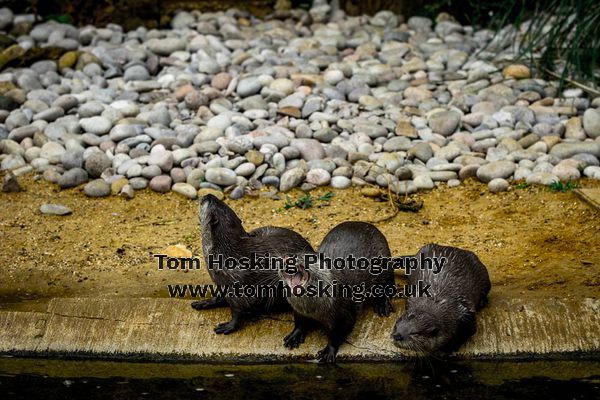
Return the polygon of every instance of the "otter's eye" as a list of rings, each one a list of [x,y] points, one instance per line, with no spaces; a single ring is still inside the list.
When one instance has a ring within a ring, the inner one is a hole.
[[[415,316],[414,314],[410,314],[407,316],[407,320],[412,320],[416,317]]]
[[[433,336],[437,335],[438,331],[438,328],[436,327],[430,327],[426,332],[429,336]]]

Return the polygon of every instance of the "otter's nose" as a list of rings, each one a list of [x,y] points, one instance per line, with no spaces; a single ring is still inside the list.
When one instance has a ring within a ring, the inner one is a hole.
[[[399,324],[397,325],[396,325],[394,330],[392,334],[393,339],[397,341],[401,341],[407,339],[410,335],[408,330],[403,324]]]

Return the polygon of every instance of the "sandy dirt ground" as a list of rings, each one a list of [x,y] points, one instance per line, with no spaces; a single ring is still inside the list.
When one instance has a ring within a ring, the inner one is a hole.
[[[148,190],[137,192],[133,200],[114,197],[99,199],[87,198],[80,189],[62,191],[50,184],[21,177],[25,192],[0,195],[0,309],[41,310],[51,297],[168,297],[167,284],[210,283],[207,271],[159,271],[153,254],[163,253],[168,245],[183,244],[197,256],[202,256],[197,215],[197,203],[173,193],[161,195]],[[490,194],[486,186],[476,182],[467,182],[459,188],[440,187],[430,192],[413,195],[424,203],[419,212],[401,212],[392,218],[376,224],[387,237],[394,255],[413,254],[424,244],[432,242],[462,247],[474,251],[488,267],[493,285],[491,296],[596,298],[600,297],[600,213],[579,199],[573,192],[557,193],[542,187],[512,188],[507,193]],[[337,224],[346,220],[379,221],[394,212],[388,203],[363,196],[358,188],[334,191],[330,202],[317,201],[313,208],[283,210],[285,194],[278,200],[262,197],[226,202],[238,213],[248,231],[267,224],[291,228],[302,234],[316,247],[328,231]],[[62,217],[42,215],[38,208],[45,203],[57,203],[69,206],[74,214]],[[583,180],[580,187],[600,187],[600,182]],[[316,198],[332,189],[322,188],[310,193]],[[294,190],[288,195],[296,200],[303,193]]]

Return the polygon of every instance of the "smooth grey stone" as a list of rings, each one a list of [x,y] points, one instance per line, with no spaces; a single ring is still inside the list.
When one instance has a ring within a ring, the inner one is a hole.
[[[88,173],[91,178],[99,178],[104,171],[112,166],[112,162],[106,154],[102,152],[95,152],[88,157],[85,161],[85,169]]]
[[[142,172],[141,171],[142,176],[148,179],[151,179],[155,177],[160,175],[162,172],[161,168],[157,165],[148,165],[150,166],[143,167]]]
[[[8,136],[8,139],[13,140],[19,142],[28,137],[33,137],[35,133],[40,130],[36,126],[32,125],[27,125],[11,130]]]
[[[245,194],[245,187],[243,186],[236,186],[229,194],[229,198],[233,200],[237,200],[243,198]]]
[[[550,184],[559,182],[559,178],[555,175],[551,173],[547,172],[533,172],[526,178],[526,182],[529,184],[550,185]]]
[[[84,192],[87,196],[92,197],[108,197],[111,193],[111,186],[107,182],[102,179],[96,179],[89,182],[84,186]]]
[[[132,178],[141,176],[143,168],[142,166],[136,163],[134,163],[127,169],[126,174],[127,178]]]
[[[236,175],[241,176],[247,177],[251,175],[255,172],[256,168],[256,166],[250,162],[246,162],[239,165],[235,170]]]
[[[333,129],[329,128],[324,128],[319,130],[314,133],[313,137],[321,142],[326,143],[330,143],[334,138],[338,136],[336,132]]]
[[[6,30],[13,22],[14,15],[12,11],[8,7],[4,7],[0,9],[0,30]]]
[[[344,176],[335,176],[331,178],[331,186],[338,189],[345,189],[351,186],[352,182],[348,177]]]
[[[123,76],[124,80],[126,81],[146,80],[150,79],[150,75],[148,71],[145,66],[141,65],[135,65],[126,69]]]
[[[54,107],[58,107],[62,108],[65,112],[70,110],[79,105],[79,101],[78,100],[75,96],[67,94],[58,97],[57,99],[52,102],[52,106]]]
[[[178,38],[170,37],[168,38],[160,39],[154,38],[149,40],[145,43],[149,50],[159,55],[163,56],[167,56],[178,50],[184,50],[186,46],[186,41],[182,38]]]
[[[297,186],[301,183],[305,176],[305,172],[302,168],[296,167],[284,172],[280,179],[280,183],[279,190],[283,192],[289,191],[291,189]]]
[[[169,126],[171,122],[171,117],[166,107],[160,106],[150,111],[138,114],[137,118],[146,121],[149,125],[157,124],[163,126]]]
[[[433,155],[433,151],[431,147],[428,143],[423,142],[419,142],[409,149],[408,154],[408,158],[417,158],[423,162],[427,162]]]
[[[600,167],[598,166],[589,166],[584,169],[583,174],[587,177],[598,180],[600,180]]]
[[[173,166],[174,159],[172,153],[169,151],[160,151],[158,152],[151,152],[148,161],[148,165],[156,165],[160,167],[162,171],[169,172]]]
[[[592,141],[587,141],[583,142],[564,142],[554,145],[549,153],[563,159],[569,158],[577,154],[584,153],[588,153],[600,158],[600,143]]]
[[[37,89],[43,89],[43,86],[38,77],[33,71],[29,71],[29,73],[23,73],[17,78],[17,82],[18,86],[26,92],[30,92]]]
[[[253,95],[257,93],[261,90],[262,86],[260,80],[256,77],[247,77],[249,78],[244,78],[239,81],[236,90],[237,94],[243,97],[247,97]]]
[[[172,186],[171,190],[189,199],[193,200],[197,198],[197,191],[193,186],[186,183],[181,182],[177,182]]]
[[[420,174],[422,175],[417,175],[413,180],[414,183],[418,190],[428,190],[433,189],[434,185],[435,186],[433,181],[431,177],[430,176],[425,174]]]
[[[166,175],[160,175],[156,176],[150,180],[149,187],[154,191],[161,193],[165,193],[170,191],[172,184],[172,180],[170,176]]]
[[[430,116],[428,123],[433,132],[441,134],[443,136],[448,136],[452,134],[457,128],[460,122],[461,117],[459,113],[454,111],[445,111],[441,112],[438,112]]]
[[[83,168],[83,149],[68,149],[62,154],[61,159],[61,163],[66,170],[74,168]]]
[[[397,136],[389,139],[383,145],[383,150],[387,152],[391,152],[406,151],[410,150],[414,146],[409,138],[401,136]]]
[[[458,177],[457,173],[453,171],[431,171],[429,174],[430,178],[434,181],[448,181],[453,179],[457,179]]]
[[[205,174],[204,170],[200,169],[193,169],[188,175],[186,179],[186,182],[191,185],[195,188],[198,189],[200,188],[200,184],[204,179]]]
[[[254,146],[260,149],[263,145],[267,144],[271,144],[276,146],[280,149],[286,146],[290,145],[290,141],[288,137],[282,133],[278,132],[274,132],[267,135],[255,137],[253,141],[254,142]],[[293,140],[299,140],[298,138]],[[319,142],[315,140],[315,142]]]
[[[375,139],[375,138],[387,136],[388,130],[384,127],[380,125],[374,124],[359,123],[354,126],[354,133],[365,133],[371,138]]]
[[[176,167],[172,169],[171,168],[170,175],[173,181],[173,183],[181,183],[186,181],[186,176],[184,170],[178,167]]]
[[[228,141],[226,145],[227,149],[233,152],[240,154],[244,154],[248,151],[254,148],[254,145],[251,139],[248,136],[244,135],[243,136],[239,136],[232,139]]]
[[[55,121],[57,119],[63,116],[64,114],[64,109],[60,107],[51,107],[34,115],[33,120],[35,121],[39,120],[43,120],[49,122]]]
[[[0,152],[4,154],[19,155],[23,155],[25,154],[25,150],[18,143],[13,140],[9,139],[4,139],[0,141]]]
[[[56,142],[46,142],[41,148],[40,157],[48,159],[50,163],[55,164],[59,163],[63,154],[64,154],[66,150],[63,146]]]
[[[47,215],[51,215],[62,216],[72,214],[72,210],[68,207],[63,205],[57,204],[51,204],[47,203],[42,205],[41,204],[40,211],[41,213]]]
[[[279,187],[280,180],[279,177],[275,176],[264,176],[261,181],[264,185],[276,187]]]
[[[323,100],[319,97],[309,97],[304,103],[304,104],[301,111],[302,111],[302,118],[307,118],[312,114],[317,111],[318,111],[322,110],[323,104]]]
[[[221,145],[216,142],[216,141],[211,140],[209,141],[204,141],[200,143],[196,143],[194,146],[195,151],[199,154],[206,154],[208,153],[213,154],[217,153],[221,146]]]
[[[0,165],[0,169],[5,170],[13,170],[22,167],[26,165],[26,162],[21,155],[16,154],[12,154],[3,159]]]
[[[236,176],[235,172],[229,169],[221,167],[217,167],[215,168],[211,168],[206,170],[205,175],[205,179],[209,182],[217,185],[224,186],[228,186],[232,185],[236,183]]]
[[[129,183],[134,190],[142,190],[148,187],[148,180],[142,177],[136,177],[129,179]]]
[[[331,173],[332,172],[337,168],[336,164],[332,160],[324,159],[315,159],[314,160],[310,160],[307,164],[309,169],[316,169],[318,168],[326,170]]]
[[[600,110],[589,108],[584,112],[583,117],[583,127],[587,135],[591,138],[595,138],[600,137]]]
[[[104,117],[100,116],[94,116],[89,118],[84,118],[80,120],[80,125],[82,129],[86,132],[92,133],[97,135],[101,135],[105,134],[109,132],[112,126],[111,121]]]
[[[289,145],[299,150],[301,158],[308,161],[318,159],[323,159],[325,156],[325,151],[321,143],[314,139],[293,139]]]
[[[487,164],[480,166],[477,171],[477,176],[483,183],[488,183],[492,180],[497,178],[501,178],[505,179],[510,177],[514,173],[516,169],[516,165],[510,161],[503,160],[501,161],[497,161]]]
[[[80,118],[87,118],[99,115],[104,111],[105,106],[101,103],[97,101],[90,101],[80,105],[78,109],[78,113]]]
[[[314,184],[316,186],[322,186],[327,185],[331,182],[331,177],[330,172],[324,169],[320,168],[316,168],[308,171],[306,175],[306,182],[310,184]]]
[[[86,171],[80,168],[74,168],[67,171],[59,178],[57,183],[62,189],[74,187],[86,182],[88,179],[88,175]]]
[[[245,98],[237,102],[237,106],[241,108],[241,110],[245,111],[254,109],[258,109],[267,110],[268,106],[267,102],[259,95],[254,95]]]
[[[583,165],[588,166],[600,166],[600,162],[597,157],[594,156],[590,154],[584,153],[579,153],[569,158],[574,159],[580,161]]]
[[[4,122],[6,129],[10,131],[20,127],[24,127],[25,125],[29,124],[31,117],[31,112],[28,116],[23,110],[16,110],[11,112]]]

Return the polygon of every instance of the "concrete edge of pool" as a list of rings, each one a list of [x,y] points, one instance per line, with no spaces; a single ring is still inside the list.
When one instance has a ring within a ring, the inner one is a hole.
[[[50,301],[45,312],[0,311],[0,353],[6,355],[55,356],[128,360],[168,361],[189,360],[216,362],[289,362],[312,359],[327,340],[321,331],[310,332],[305,343],[298,349],[290,351],[283,347],[282,339],[292,328],[292,316],[286,312],[250,322],[241,330],[226,336],[214,334],[213,326],[229,319],[229,310],[223,309],[199,312],[191,309],[189,300],[163,299],[127,299],[57,298]],[[453,356],[459,359],[482,358],[502,359],[554,357],[564,355],[600,355],[600,299],[494,299],[478,316],[478,333]],[[395,347],[389,336],[399,310],[392,317],[381,318],[368,309],[363,312],[348,341],[340,348],[339,359],[359,361],[401,360],[411,355]],[[399,300],[395,305],[397,310],[404,309]]]

